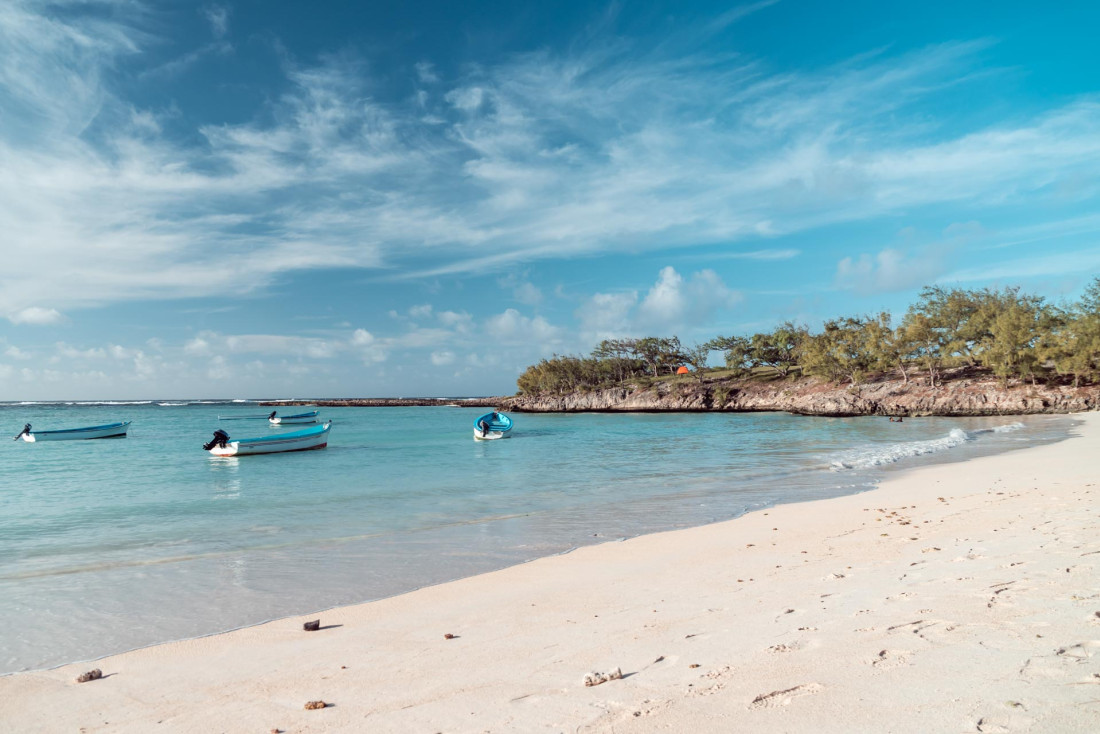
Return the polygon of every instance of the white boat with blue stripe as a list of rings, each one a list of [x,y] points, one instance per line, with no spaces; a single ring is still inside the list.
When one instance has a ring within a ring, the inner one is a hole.
[[[13,438],[17,440],[20,438],[29,443],[48,441],[79,440],[109,438],[125,438],[131,421],[126,421],[88,427],[42,431],[34,431],[29,423],[25,425],[23,431]]]
[[[295,431],[254,438],[231,439],[227,433],[220,429],[215,431],[213,439],[202,447],[215,456],[227,457],[262,454],[292,452],[322,449],[326,447],[331,421],[323,424]]]
[[[277,415],[277,411],[273,411],[268,417],[269,423],[273,425],[310,424],[314,424],[319,422],[319,411],[315,410],[309,412],[281,417]]]

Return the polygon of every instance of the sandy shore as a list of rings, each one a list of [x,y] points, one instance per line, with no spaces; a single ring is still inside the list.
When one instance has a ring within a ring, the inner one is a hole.
[[[1100,731],[1100,413],[1086,414],[1074,438],[1058,444],[906,473],[863,495],[779,507],[730,522],[610,543],[385,600],[322,613],[320,632],[303,632],[303,617],[47,671],[0,678],[0,730],[20,732],[504,732],[508,731],[1089,732]],[[617,669],[624,678],[586,688],[585,673]],[[104,678],[77,685],[77,674],[99,667]],[[304,710],[315,699],[331,704],[322,710]]]

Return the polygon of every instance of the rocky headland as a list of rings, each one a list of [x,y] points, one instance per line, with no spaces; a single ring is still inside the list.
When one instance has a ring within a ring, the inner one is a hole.
[[[885,375],[859,385],[837,384],[812,377],[765,380],[751,378],[661,380],[646,384],[618,386],[560,395],[520,396],[499,399],[499,407],[518,412],[624,412],[783,411],[795,414],[823,416],[977,416],[1070,413],[1100,409],[1100,386],[1005,384],[991,375],[977,370],[960,370],[946,373],[944,382],[932,388],[927,381],[910,378],[908,382]]]

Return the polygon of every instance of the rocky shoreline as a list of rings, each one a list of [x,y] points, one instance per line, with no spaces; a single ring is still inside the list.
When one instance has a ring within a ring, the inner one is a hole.
[[[856,386],[838,385],[813,378],[761,381],[750,379],[722,379],[710,381],[660,381],[647,386],[624,386],[556,396],[516,396],[500,401],[503,408],[518,412],[708,412],[712,411],[735,412],[777,411],[816,416],[976,416],[1074,413],[1100,409],[1100,386],[1042,385],[1016,384],[1006,387],[997,379],[987,375],[949,375],[945,383],[932,388],[924,381],[892,379],[885,377]]]
[[[947,375],[944,383],[932,388],[923,380],[904,381],[885,376],[854,386],[831,383],[814,378],[761,381],[756,379],[734,378],[706,380],[659,381],[646,385],[626,385],[561,395],[454,398],[360,398],[270,401],[259,403],[265,406],[371,407],[465,407],[494,408],[516,412],[785,412],[802,415],[837,417],[870,415],[885,416],[977,416],[1075,413],[1100,409],[1100,386],[1010,384],[1006,387],[992,376],[971,370]]]

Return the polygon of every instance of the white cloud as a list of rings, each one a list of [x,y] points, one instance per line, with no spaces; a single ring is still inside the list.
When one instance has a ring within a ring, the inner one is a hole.
[[[31,359],[32,355],[22,350],[16,346],[10,345],[5,350],[4,354],[9,358],[24,361]]]
[[[561,328],[551,325],[545,318],[538,316],[531,318],[523,315],[515,309],[509,308],[504,312],[486,319],[485,328],[487,333],[496,340],[512,343],[521,341],[533,343],[545,347],[551,347],[562,339],[563,332]]]
[[[543,299],[543,295],[540,289],[529,282],[523,282],[516,286],[514,293],[516,300],[523,304],[532,306],[540,304]]]
[[[206,7],[202,10],[202,14],[210,24],[213,35],[217,38],[221,38],[226,35],[228,28],[229,9],[223,6],[214,5]]]
[[[23,309],[17,312],[9,314],[8,319],[14,324],[41,325],[46,325],[58,323],[63,320],[62,314],[55,309],[49,308],[34,307],[32,306]]]
[[[738,252],[726,252],[701,255],[694,259],[718,260],[733,259],[739,259],[761,261],[773,261],[793,259],[801,255],[801,250],[788,248],[768,249]]]
[[[351,344],[356,347],[369,346],[375,342],[375,337],[368,331],[362,328],[354,330],[351,340]]]
[[[458,312],[447,310],[437,314],[437,318],[442,325],[448,328],[451,328],[458,332],[463,333],[469,331],[472,321],[472,315],[464,311]]]
[[[414,67],[418,78],[421,83],[430,84],[434,84],[440,80],[434,69],[434,65],[429,62],[423,61],[415,64]]]
[[[409,309],[409,314],[411,318],[419,318],[421,319],[430,317],[432,314],[433,308],[431,304],[424,304],[422,305],[414,306]]]
[[[285,84],[251,122],[214,123],[181,131],[186,115],[168,126],[118,93],[129,86],[123,61],[162,42],[138,26],[157,12],[135,0],[132,13],[51,13],[46,5],[18,0],[0,12],[0,90],[6,110],[0,124],[0,214],[7,246],[0,314],[57,322],[60,312],[119,301],[249,294],[290,272],[314,268],[391,268],[397,277],[486,271],[547,258],[740,242],[945,204],[961,209],[964,220],[993,205],[1055,201],[1061,190],[1092,191],[1100,180],[1100,103],[1086,98],[975,130],[903,123],[929,117],[941,90],[974,81],[983,43],[943,44],[903,55],[870,54],[822,70],[775,73],[740,56],[675,55],[598,35],[561,53],[544,50],[470,68],[439,93],[390,101],[378,95],[367,66],[350,55],[326,56],[315,66],[285,63]],[[212,4],[203,11],[215,35],[229,32],[226,7]],[[794,250],[761,250],[727,256],[761,259],[795,256]],[[532,306],[542,296],[533,285],[517,288],[517,301]],[[211,268],[194,253],[216,252],[234,267]],[[736,9],[706,32],[716,32],[757,5]],[[429,64],[415,67],[421,83],[441,84]],[[85,0],[83,8],[110,9],[114,0]],[[866,268],[854,259],[845,268]]]
[[[447,351],[436,351],[431,353],[430,358],[433,365],[442,366],[452,364],[455,360],[455,356],[453,352]]]
[[[465,111],[473,111],[482,106],[485,96],[485,90],[475,86],[455,89],[445,95],[445,99],[457,109]]]
[[[633,332],[630,319],[631,314],[638,301],[637,291],[620,293],[597,293],[584,301],[574,314],[580,325],[581,337],[586,342],[595,343],[604,339],[627,336]]]
[[[211,353],[211,349],[210,344],[207,340],[200,337],[196,337],[188,341],[184,346],[185,353],[203,356]]]
[[[714,271],[707,269],[696,272],[687,280],[669,265],[659,271],[657,280],[640,302],[637,291],[614,293],[597,293],[584,301],[574,314],[580,325],[583,342],[592,343],[609,338],[632,336],[681,334],[704,327],[715,314],[733,307],[743,299],[740,293],[730,289]]]
[[[96,347],[84,349],[74,347],[63,342],[58,342],[55,346],[55,356],[50,360],[54,362],[62,360],[78,361],[97,360],[105,358],[107,353],[103,348]]]
[[[739,293],[728,288],[714,271],[706,269],[694,273],[690,281],[686,281],[671,267],[665,267],[660,271],[658,279],[639,306],[635,322],[643,330],[661,332],[677,332],[696,327],[705,322],[717,311],[731,308],[742,298]]]
[[[946,252],[933,248],[924,248],[911,252],[890,248],[886,248],[873,255],[863,253],[858,258],[846,257],[838,263],[836,275],[836,286],[864,295],[907,290],[930,284],[946,271]]]

